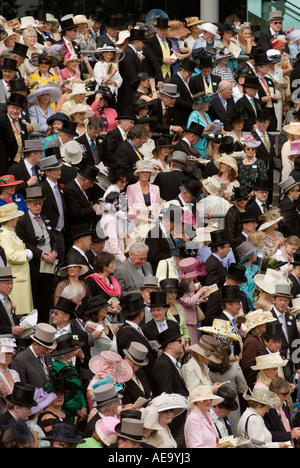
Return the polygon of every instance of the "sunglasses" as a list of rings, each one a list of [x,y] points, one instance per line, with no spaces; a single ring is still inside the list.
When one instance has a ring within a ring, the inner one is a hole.
[[[252,152],[256,151],[256,148],[247,147],[246,150],[247,151],[252,151]]]
[[[39,64],[43,64],[48,65],[50,64],[49,61],[40,61]]]
[[[282,21],[274,21],[273,24],[282,24]]]

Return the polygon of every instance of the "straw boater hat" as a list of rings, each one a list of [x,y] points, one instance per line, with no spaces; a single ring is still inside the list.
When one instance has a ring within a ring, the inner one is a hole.
[[[220,344],[214,337],[210,336],[203,335],[198,342],[198,343],[191,345],[189,349],[193,352],[199,354],[204,357],[217,364],[220,364],[222,361],[218,351]]]
[[[232,326],[230,321],[223,320],[219,319],[214,319],[212,325],[213,326],[205,326],[198,328],[201,331],[217,336],[221,336],[230,340],[235,341],[240,341],[240,338],[236,331],[236,329]]]
[[[23,216],[24,212],[23,211],[19,211],[17,206],[16,203],[10,203],[0,206],[0,224],[18,217]]]
[[[285,278],[280,272],[270,268],[267,268],[266,272],[263,274],[260,273],[254,276],[254,281],[255,283],[261,290],[266,292],[270,294],[274,294],[275,292],[275,288],[276,284],[280,283],[284,283],[288,281]]]
[[[199,386],[192,390],[189,397],[189,405],[194,406],[192,405],[200,401],[211,400],[212,400],[212,406],[218,405],[224,401],[225,400],[221,397],[220,397],[213,393],[212,386],[210,385],[199,385]]]
[[[256,360],[255,366],[251,366],[251,369],[256,371],[257,370],[261,370],[274,368],[285,367],[288,362],[288,360],[283,360],[279,352],[275,352],[277,353],[270,353],[262,355],[256,356],[255,360]]]
[[[277,320],[274,316],[273,316],[271,311],[265,311],[261,309],[257,309],[257,310],[249,312],[245,317],[245,322],[241,324],[241,327],[245,334],[247,334],[254,328],[260,325],[265,324],[269,322],[273,322]]]
[[[252,401],[268,406],[272,408],[278,408],[282,405],[279,398],[275,393],[268,390],[262,389],[255,389],[255,388],[251,391],[249,387],[247,391],[243,394],[243,398],[247,401]]]
[[[32,340],[41,345],[49,349],[50,350],[55,350],[57,345],[55,340],[56,328],[55,328],[49,324],[45,323],[38,323],[34,332],[31,336],[30,336]]]
[[[152,399],[148,406],[155,407],[159,413],[170,409],[174,409],[174,417],[176,417],[184,412],[187,408],[188,402],[187,398],[182,395],[174,393],[167,393],[163,392],[158,396]]]

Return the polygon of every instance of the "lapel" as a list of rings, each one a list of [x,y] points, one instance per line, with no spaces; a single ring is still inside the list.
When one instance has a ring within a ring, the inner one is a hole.
[[[28,348],[30,353],[28,356],[28,363],[45,378],[45,372],[43,368],[39,362],[38,360],[30,349],[31,348]]]

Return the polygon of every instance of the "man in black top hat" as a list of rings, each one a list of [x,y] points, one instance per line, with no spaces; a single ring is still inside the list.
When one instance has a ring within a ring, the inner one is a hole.
[[[10,96],[11,92],[11,88],[10,81],[14,79],[16,76],[17,70],[17,62],[16,60],[11,58],[12,57],[6,58],[5,57],[1,66],[2,78],[0,81],[0,103],[2,104],[6,104]]]
[[[177,88],[180,95],[176,100],[174,108],[174,119],[177,125],[182,125],[180,126],[186,127],[190,115],[193,110],[194,101],[192,93],[189,87],[188,82],[192,75],[196,66],[196,65],[191,59],[187,58],[180,63],[178,72],[170,80],[170,82],[177,85]]]
[[[17,69],[18,67],[17,73],[17,77],[21,77],[21,73],[19,68],[24,62],[26,58],[30,58],[27,55],[28,48],[29,47],[24,44],[17,42],[16,42],[11,52],[10,58],[16,60],[17,62]]]
[[[245,207],[246,211],[255,212],[257,218],[258,224],[258,228],[261,224],[259,217],[269,209],[268,197],[270,186],[269,179],[263,178],[257,178],[255,182],[251,185],[254,192],[254,196],[249,201]]]
[[[8,169],[11,165],[19,163],[21,160],[23,143],[27,138],[28,133],[26,126],[21,120],[20,116],[22,109],[26,104],[26,98],[19,94],[11,94],[9,99],[7,102],[7,107],[6,112],[2,112],[0,115],[0,152],[1,156],[0,161],[0,175],[4,175],[8,173]]]
[[[107,133],[105,138],[101,144],[99,150],[99,156],[103,163],[106,167],[112,165],[115,159],[115,153],[121,143],[123,143],[127,138],[128,133],[131,128],[135,125],[136,119],[134,113],[129,111],[127,115],[118,115],[118,123],[117,127]]]
[[[77,123],[69,120],[64,120],[63,123],[62,127],[59,131],[56,137],[52,140],[50,142],[47,146],[47,150],[49,147],[49,149],[53,147],[59,147],[66,143],[70,141],[75,137],[78,137],[78,132],[77,134],[76,129]]]
[[[243,86],[244,96],[236,102],[236,109],[241,115],[244,120],[244,124],[243,129],[244,132],[249,132],[253,130],[258,112],[262,109],[262,104],[260,100],[256,97],[258,90],[260,87],[259,81],[257,76],[246,74]]]
[[[25,140],[22,151],[23,155],[23,159],[17,164],[12,165],[8,170],[8,173],[14,175],[16,180],[24,181],[16,187],[16,192],[21,193],[24,197],[26,193],[26,188],[35,186],[40,184],[41,180],[40,170],[39,165],[42,159],[43,155],[43,151],[42,142],[38,140]]]
[[[236,411],[238,409],[237,396],[236,391],[231,388],[226,386],[218,388],[216,395],[224,399],[222,402],[214,406],[210,409],[210,413],[215,426],[218,432],[220,438],[228,437],[233,435],[232,421],[228,417],[232,411]]]
[[[137,29],[131,29],[128,46],[124,50],[124,56],[123,60],[119,62],[119,71],[123,81],[118,92],[118,97],[117,110],[119,115],[127,113],[132,106],[135,89],[136,78],[138,74],[145,70],[143,68],[142,62],[139,57],[144,45],[145,39],[144,31]]]
[[[172,74],[172,67],[174,62],[171,58],[173,52],[173,48],[172,43],[170,39],[166,37],[168,29],[168,18],[157,18],[156,31],[156,35],[151,38],[147,40],[147,45],[152,51],[155,57],[156,57],[161,68],[161,73],[153,78],[155,78],[157,82],[162,82],[166,79],[171,78]]]
[[[209,286],[215,284],[217,284],[219,288],[223,286],[226,280],[227,270],[223,260],[228,254],[230,250],[230,244],[225,230],[217,230],[212,232],[211,233],[211,255],[207,259],[205,263],[206,272],[205,285]]]
[[[77,54],[79,57],[80,51],[80,46],[76,41],[77,28],[74,22],[72,17],[61,20],[60,22],[62,39],[58,43],[64,45],[65,49],[65,53],[69,52]]]
[[[8,407],[4,413],[0,417],[0,425],[3,431],[8,427],[12,420],[16,420],[27,421],[31,413],[32,408],[37,406],[38,404],[34,399],[36,387],[26,382],[15,382],[13,390],[11,394],[7,396]]]
[[[192,93],[194,96],[200,92],[204,92],[205,94],[209,94],[216,93],[218,85],[221,80],[221,78],[213,73],[214,64],[213,63],[213,58],[211,55],[205,54],[200,55],[199,58],[193,54],[193,59],[196,63],[198,67],[201,71],[201,73],[191,77],[189,81],[189,86]]]
[[[242,211],[239,215],[238,223],[242,225],[242,231],[240,235],[236,238],[231,241],[231,246],[235,254],[236,259],[238,259],[235,250],[238,246],[247,240],[249,233],[254,232],[256,231],[258,224],[257,220],[257,216],[255,212],[247,211],[243,212]]]
[[[103,47],[104,45],[109,46],[114,46],[118,38],[119,30],[121,30],[124,25],[124,15],[108,15],[104,22],[105,32],[96,38],[97,49]]]
[[[92,273],[93,269],[93,265],[91,265],[86,254],[90,249],[91,247],[92,236],[92,232],[88,224],[80,224],[71,228],[70,233],[72,245],[68,252],[66,258],[67,262],[71,257],[76,260],[80,264],[86,265]]]
[[[97,227],[97,229],[92,231],[91,248],[86,252],[86,256],[88,259],[90,265],[92,266],[94,265],[95,257],[100,253],[105,250],[105,243],[109,238],[104,232],[102,228]]]
[[[220,317],[218,316],[222,313],[222,309],[220,305],[221,291],[221,287],[210,295],[206,305],[205,317],[204,324],[206,326],[211,326],[214,319]],[[237,286],[240,288],[242,284],[247,282],[247,279],[245,275],[246,267],[237,263],[231,263],[227,271],[226,276],[226,280],[223,286]],[[247,302],[246,297],[243,296],[242,301],[244,313],[248,313],[249,309]]]
[[[185,151],[188,155],[199,156],[199,151],[193,148],[199,141],[202,136],[205,127],[193,121],[188,128],[186,126],[185,128],[183,136],[174,147],[174,151]]]
[[[143,332],[149,341],[157,341],[157,335],[171,326],[178,325],[175,321],[167,319],[166,314],[169,307],[169,304],[166,303],[166,292],[160,291],[156,292],[150,292],[150,304],[152,316],[151,320],[142,326]]]

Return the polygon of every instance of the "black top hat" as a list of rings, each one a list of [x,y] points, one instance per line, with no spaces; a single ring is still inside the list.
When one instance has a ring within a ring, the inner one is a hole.
[[[243,86],[246,87],[254,88],[255,89],[259,89],[260,87],[260,85],[259,78],[255,75],[246,74]]]
[[[200,181],[190,178],[184,181],[183,181],[181,185],[195,198],[198,198],[200,195],[200,190],[201,190],[203,186],[201,182]]]
[[[11,394],[6,396],[7,400],[12,403],[15,404],[22,406],[30,407],[37,406],[37,402],[34,399],[35,387],[27,383],[19,382],[15,382],[14,386],[13,391]]]
[[[17,42],[16,42],[12,50],[12,53],[20,56],[25,58],[29,58],[27,56],[28,46],[27,46],[24,44]]]
[[[188,58],[184,58],[186,59],[183,59],[179,66],[180,68],[184,68],[186,70],[192,73],[194,72],[196,65],[196,63],[190,59]]]
[[[213,58],[211,54],[207,54],[195,55],[192,54],[193,59],[197,64],[199,68],[213,68],[214,66]]]
[[[26,85],[25,81],[23,77],[19,77],[21,78],[15,78],[11,80],[10,81],[11,92],[13,93],[17,91],[27,91],[27,93],[29,93],[29,89]]]
[[[231,285],[226,285],[221,288],[221,295],[220,302],[240,302],[242,299],[242,294],[241,294],[239,286]]]
[[[78,169],[78,173],[87,178],[95,182],[97,182],[97,177],[99,173],[99,169],[95,166],[89,165],[90,164],[85,164]]]
[[[282,326],[280,322],[278,321],[274,321],[276,322],[270,322],[266,323],[266,328],[264,333],[263,334],[264,337],[271,339],[277,340],[281,340],[282,338]]]
[[[94,21],[99,22],[104,22],[106,17],[105,10],[102,8],[100,7],[96,9],[93,15],[91,15],[91,17]]]
[[[136,315],[143,310],[144,310],[145,306],[144,301],[140,293],[131,293],[126,295],[123,301],[123,305],[122,312],[126,318],[132,317]]]
[[[259,121],[265,121],[270,120],[270,113],[269,109],[260,109],[259,111],[258,109],[256,120]]]
[[[61,158],[61,156],[60,147],[56,146],[52,146],[54,147],[49,147],[44,150],[45,156],[46,157],[52,156],[55,155],[59,161]]]
[[[158,17],[157,20],[156,24],[156,28],[161,29],[168,29],[169,25],[169,19],[165,17]]]
[[[61,28],[61,32],[64,32],[68,30],[72,30],[77,29],[77,27],[74,22],[72,17],[64,20],[61,20],[60,23]]]
[[[237,187],[233,187],[233,194],[231,197],[231,201],[237,201],[250,198],[249,197],[249,195],[251,190],[249,186],[248,185],[244,185]]]
[[[71,228],[71,240],[73,241],[81,237],[88,236],[92,236],[92,232],[87,223],[83,223],[85,224],[78,225]]]
[[[201,137],[205,128],[205,127],[201,125],[196,123],[197,122],[192,122],[188,128],[187,127],[186,132],[194,133],[200,137]]]
[[[114,28],[116,29],[120,29],[124,26],[125,22],[125,16],[122,14],[113,14],[115,15],[110,15],[106,17],[105,24],[106,27]]]
[[[255,54],[254,57],[255,62],[255,66],[261,66],[270,64],[270,60],[268,58],[266,53],[265,52],[263,53]]]
[[[73,317],[77,316],[74,313],[77,305],[76,302],[61,296],[53,307],[55,309],[57,309],[63,311],[67,314],[71,315]]]
[[[61,130],[62,132],[73,136],[78,136],[78,134],[76,131],[77,123],[73,121],[69,120],[64,120],[63,123]]]
[[[2,63],[1,68],[3,69],[17,71],[17,61],[8,57],[5,57]]]
[[[150,292],[150,307],[163,307],[168,308],[169,306],[170,305],[166,303],[166,292],[162,291],[152,291],[154,292]]]
[[[246,267],[243,265],[236,263],[231,263],[226,274],[226,276],[234,280],[235,281],[242,283],[246,283],[247,281],[247,279],[245,275]]]
[[[71,444],[80,444],[84,442],[85,441],[73,425],[65,423],[61,422],[63,423],[55,424],[53,427],[50,433],[50,434],[43,438],[43,440],[49,440],[47,441],[55,440],[67,442]]]
[[[162,332],[157,335],[157,340],[162,348],[163,348],[169,343],[178,339],[182,337],[182,335],[179,326],[176,324],[173,325],[175,326],[171,326]]]
[[[109,239],[109,235],[108,237],[104,232],[102,228],[97,227],[97,229],[96,230],[92,230],[92,241],[93,243],[106,241],[107,240]]]
[[[98,296],[94,296],[87,300],[83,307],[81,308],[81,312],[85,313],[83,314],[85,315],[89,315],[93,313],[97,312],[101,309],[108,308],[111,304],[107,302],[107,300],[104,296],[100,295],[96,295]]]
[[[252,184],[252,189],[258,190],[269,191],[270,189],[270,183],[269,179],[265,178],[260,178],[258,177]]]
[[[162,290],[163,291],[177,291],[179,288],[179,283],[178,279],[174,278],[167,278],[165,279],[160,281],[160,283],[159,283]]]
[[[57,344],[56,348],[51,354],[53,357],[63,355],[81,348],[85,345],[84,341],[80,342],[79,340],[74,337],[72,333],[66,333],[56,338],[56,342]]]
[[[256,212],[252,211],[244,211],[246,212],[241,212],[239,213],[238,222],[240,224],[251,222],[257,222],[257,217]]]
[[[289,263],[293,264],[291,265],[299,266],[300,264],[300,250],[298,250],[294,253],[293,257],[293,261]]]
[[[229,411],[233,411],[237,410],[238,406],[238,404],[236,400],[237,396],[237,393],[232,389],[228,387],[224,386],[219,388],[216,393],[219,397],[223,398],[223,401],[217,405],[221,408],[223,408]]]
[[[136,41],[136,40],[145,41],[145,32],[144,30],[132,28],[130,31],[129,42]]]
[[[210,233],[211,235],[211,242],[210,246],[212,247],[221,245],[225,244],[230,243],[226,230],[215,230]]]
[[[12,105],[17,106],[23,108],[26,106],[26,97],[20,94],[16,93],[11,93],[11,94],[6,104],[8,105]]]

